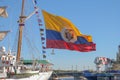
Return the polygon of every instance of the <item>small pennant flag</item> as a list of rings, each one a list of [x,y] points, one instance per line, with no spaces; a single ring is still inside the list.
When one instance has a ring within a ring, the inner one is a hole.
[[[42,26],[42,24],[37,24],[40,26]]]
[[[39,34],[42,36],[45,34],[41,33]]]
[[[41,47],[44,49],[46,49],[46,47],[44,46]]]
[[[34,0],[34,3],[37,4],[37,2],[38,1]]]
[[[45,42],[42,42],[43,45]]]
[[[43,50],[42,52],[45,53],[47,52]]]
[[[40,29],[40,31],[44,31],[44,29]]]
[[[41,47],[44,49],[46,49],[46,47],[44,46]]]
[[[41,19],[38,19],[38,22],[42,22]]]
[[[45,40],[45,38],[43,37],[41,37],[41,40]]]
[[[46,56],[47,55],[43,54],[43,58],[46,58]]]

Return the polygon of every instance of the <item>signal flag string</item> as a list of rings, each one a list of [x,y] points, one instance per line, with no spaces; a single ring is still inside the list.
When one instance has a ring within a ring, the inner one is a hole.
[[[38,25],[40,26],[40,34],[41,38],[42,48],[43,58],[46,58],[46,54],[45,56],[46,52],[45,48],[46,50],[45,43],[45,39],[44,35],[45,37],[44,33],[45,31],[43,27],[42,29],[42,24],[43,26],[42,21],[40,18],[38,9],[37,5],[37,1],[35,0],[33,0],[34,7],[36,16],[38,21]]]

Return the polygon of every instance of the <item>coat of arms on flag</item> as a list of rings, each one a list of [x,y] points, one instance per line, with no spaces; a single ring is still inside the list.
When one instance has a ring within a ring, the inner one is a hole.
[[[77,41],[77,36],[75,34],[74,30],[69,28],[63,28],[61,32],[61,35],[64,41],[65,39],[66,42],[70,42],[75,43],[73,42]]]

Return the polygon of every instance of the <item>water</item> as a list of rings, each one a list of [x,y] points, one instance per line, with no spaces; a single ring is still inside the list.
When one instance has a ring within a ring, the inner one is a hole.
[[[62,78],[58,80],[74,80],[74,78],[72,77],[68,78],[70,77],[65,77],[67,78]]]
[[[75,80],[74,77],[62,77],[64,78],[54,79],[57,80]],[[51,80],[55,80],[53,79],[48,79]]]

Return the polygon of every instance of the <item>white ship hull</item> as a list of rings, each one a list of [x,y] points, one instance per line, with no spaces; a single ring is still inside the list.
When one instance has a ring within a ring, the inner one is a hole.
[[[25,78],[20,78],[16,79],[15,76],[12,78],[4,78],[0,79],[1,80],[48,80],[52,74],[52,71],[47,71],[49,72],[41,72],[38,74]]]

